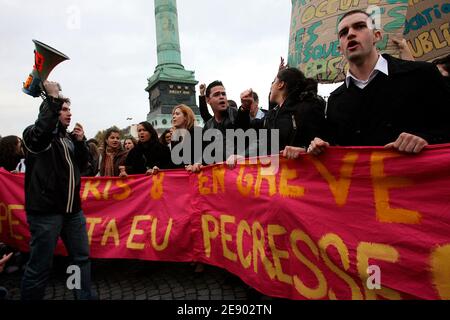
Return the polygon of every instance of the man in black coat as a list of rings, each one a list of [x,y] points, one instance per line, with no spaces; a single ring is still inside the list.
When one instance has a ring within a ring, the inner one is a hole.
[[[239,129],[248,130],[250,122],[249,108],[242,106],[237,110],[229,106],[225,88],[221,81],[214,81],[207,86],[206,91],[206,101],[211,107],[214,113],[213,117],[206,122],[203,129],[203,134],[204,144],[203,149],[207,148],[211,149],[207,146],[214,145],[222,148],[222,157],[215,154],[216,148],[211,148],[212,152],[203,152],[203,162],[209,164],[224,161],[230,156],[235,154],[236,148],[232,150],[227,150],[227,146],[232,145],[227,143],[227,130],[231,129],[234,130]],[[208,138],[212,138],[213,142],[208,143]]]
[[[30,257],[23,276],[21,290],[21,299],[26,300],[39,300],[44,298],[45,290],[51,270],[54,252],[58,238],[61,237],[72,261],[75,273],[71,285],[76,299],[91,299],[91,280],[88,238],[86,228],[86,221],[81,208],[80,189],[81,183],[80,172],[88,162],[88,152],[82,127],[78,125],[70,135],[67,130],[71,120],[70,100],[59,95],[59,87],[57,83],[45,81],[44,85],[47,95],[40,108],[38,119],[34,124],[25,129],[23,136],[24,145],[29,150],[26,157],[25,190],[25,207],[31,235],[30,246]]]
[[[450,93],[436,67],[430,63],[422,62],[403,61],[386,54],[380,55],[375,46],[381,38],[381,32],[375,29],[374,23],[368,14],[359,10],[353,10],[344,15],[338,25],[338,32],[340,51],[349,62],[349,69],[344,84],[334,91],[330,96],[327,109],[327,132],[325,141],[317,138],[312,141],[308,149],[309,153],[318,154],[331,144],[345,146],[383,146],[407,153],[419,153],[426,145],[450,142],[448,121],[450,112]]]

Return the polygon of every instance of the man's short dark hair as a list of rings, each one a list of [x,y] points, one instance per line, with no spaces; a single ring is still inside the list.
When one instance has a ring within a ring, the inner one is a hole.
[[[259,103],[259,98],[256,92],[253,91],[252,93],[253,99],[255,102]]]
[[[447,55],[447,56],[433,60],[432,63],[436,65],[443,65],[443,68],[448,72],[450,72],[450,54]]]
[[[231,100],[228,100],[228,103],[229,107],[233,108],[237,110],[238,108],[237,103],[233,100],[229,99]]]
[[[98,148],[99,144],[98,140],[94,139],[96,138],[92,138],[86,141],[87,144],[92,143],[96,145]]]
[[[375,22],[371,16],[370,13],[369,15],[366,11],[359,9],[355,9],[350,11],[349,11],[345,13],[341,18],[340,16],[338,23],[339,23],[345,18],[351,15],[360,13],[365,15],[369,18],[371,19],[373,25],[375,26]]]
[[[217,80],[212,82],[207,86],[206,90],[205,95],[206,93],[206,97],[209,97],[212,87],[213,88],[217,86],[221,86],[224,87],[223,83],[221,81]]]

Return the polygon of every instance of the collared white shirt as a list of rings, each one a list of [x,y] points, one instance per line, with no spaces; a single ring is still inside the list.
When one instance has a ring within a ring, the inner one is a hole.
[[[381,72],[387,75],[388,75],[388,64],[386,59],[381,55],[380,54],[377,62],[368,79],[364,81],[365,80],[362,80],[358,79],[351,74],[350,70],[347,71],[345,82],[347,87],[348,88],[350,84],[350,81],[354,80],[353,81],[356,86],[361,89],[365,88],[375,77],[379,72]]]
[[[256,115],[254,116],[256,117],[252,117],[250,114],[250,120],[259,119],[261,119],[265,117],[265,113],[259,108],[258,107],[258,111]]]

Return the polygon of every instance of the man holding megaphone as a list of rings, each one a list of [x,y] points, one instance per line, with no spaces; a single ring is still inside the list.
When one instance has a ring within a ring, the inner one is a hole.
[[[76,299],[92,299],[88,236],[86,230],[86,220],[81,209],[80,188],[81,183],[80,172],[88,164],[88,149],[86,145],[83,128],[78,125],[71,134],[66,131],[71,121],[71,101],[60,94],[59,84],[55,82],[43,81],[46,96],[40,107],[38,118],[34,124],[25,129],[23,136],[24,144],[28,151],[26,158],[27,169],[25,175],[25,207],[31,236],[30,243],[30,257],[23,276],[21,291],[22,300],[39,300],[44,298],[45,290],[51,270],[54,252],[58,238],[61,237],[74,266],[78,267],[80,279],[80,285],[73,290]]]

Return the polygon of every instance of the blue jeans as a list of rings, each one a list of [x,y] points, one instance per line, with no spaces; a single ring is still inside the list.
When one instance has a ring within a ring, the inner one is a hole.
[[[29,225],[31,234],[30,247],[30,256],[23,277],[21,287],[21,296],[22,300],[40,300],[44,298],[45,292],[53,262],[53,257],[58,238],[61,237],[66,248],[73,265],[77,265],[80,269],[80,279],[81,289],[73,289],[75,299],[91,299],[91,269],[89,257],[89,246],[86,228],[86,220],[81,210],[80,212],[72,214],[55,214],[27,212],[27,221]]]

